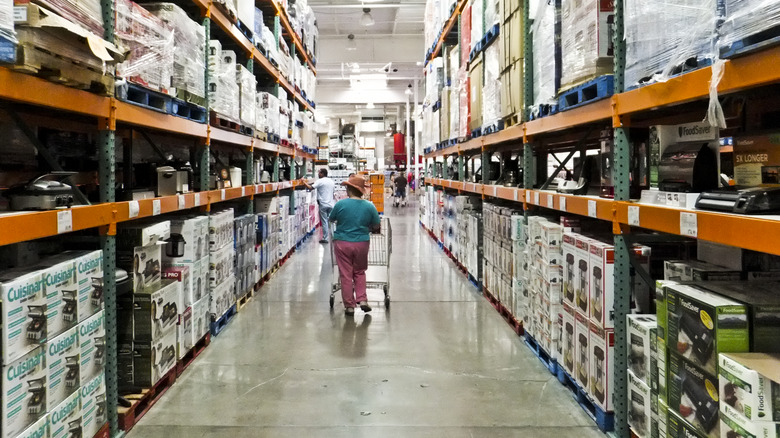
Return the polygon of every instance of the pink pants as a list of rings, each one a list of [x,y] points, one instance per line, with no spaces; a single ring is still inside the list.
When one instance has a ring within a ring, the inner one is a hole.
[[[357,242],[339,241],[337,240],[333,242],[335,255],[339,271],[343,303],[346,308],[355,308],[356,304],[363,301],[367,301],[366,286],[366,272],[368,265],[368,254],[370,242]]]

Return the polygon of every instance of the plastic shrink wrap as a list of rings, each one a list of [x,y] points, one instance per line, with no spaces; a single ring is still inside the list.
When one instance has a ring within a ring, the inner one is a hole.
[[[664,81],[681,70],[684,65],[688,69],[692,69],[715,57],[716,30],[718,19],[718,0],[625,0],[625,23],[626,57],[625,84],[629,87],[647,83]]]
[[[161,19],[173,29],[174,35],[174,58],[172,87],[177,90],[183,90],[202,98],[205,98],[205,32],[203,27],[189,18],[185,11],[173,3],[152,3],[143,5],[150,12]]]
[[[460,51],[457,47],[449,53],[449,81],[450,85],[449,110],[449,131],[446,136],[449,140],[458,138],[460,109],[459,107],[460,101],[460,83],[459,79],[460,69]]]
[[[744,46],[749,46],[750,44],[744,44],[744,40],[748,38],[758,41],[769,39],[777,35],[777,28],[780,24],[780,3],[776,0],[724,0],[725,6],[725,18],[720,30],[721,38],[720,42],[721,53]]]
[[[0,37],[13,42],[16,41],[14,30],[13,4],[13,0],[0,0]]]
[[[174,32],[167,24],[136,3],[128,0],[116,0],[116,21],[115,25],[116,43],[120,48],[128,54],[125,61],[117,65],[117,76],[158,91],[167,92],[171,85],[174,61]]]
[[[437,42],[438,34],[441,30],[440,9],[440,0],[427,0],[426,3],[424,13],[424,39],[426,50],[430,48]]]
[[[257,104],[258,124],[257,129],[273,135],[279,135],[279,102],[277,97],[267,92],[261,92],[257,94]]]
[[[471,38],[470,45],[470,50],[474,50],[476,48],[476,44],[480,42],[485,33],[484,22],[484,0],[470,0],[469,3],[471,11],[471,17],[470,24],[471,28],[470,37]]]
[[[555,32],[557,8],[560,8],[560,0],[553,1],[545,0],[531,0],[529,14],[533,21],[531,28],[533,45],[533,106],[532,111],[536,109],[539,105],[556,103],[556,96],[560,83],[561,66],[560,61],[560,45],[559,34]]]
[[[614,30],[614,15],[613,0],[561,0],[561,32],[562,68],[561,89],[565,90],[599,76],[613,73],[613,65],[612,60],[613,50],[612,37]]]
[[[35,0],[34,2],[46,8],[68,20],[79,25],[100,37],[103,38],[105,33],[103,25],[102,7],[100,0]]]
[[[495,25],[500,23],[500,3],[496,0],[484,0],[484,25],[483,34],[489,30]]]
[[[210,109],[226,119],[238,123],[240,122],[239,105],[239,97],[240,95],[239,86],[236,80],[236,72],[235,53],[231,51],[221,50],[219,56],[219,60],[216,64],[216,73],[210,76],[208,95]]]
[[[464,139],[468,137],[469,132],[470,110],[470,87],[468,71],[465,66],[462,66],[458,74],[458,91],[459,95],[458,100],[459,115],[458,132],[457,138]]]
[[[255,125],[256,119],[255,114],[257,81],[253,73],[242,65],[236,65],[236,78],[239,88],[239,100],[240,104],[239,109],[239,119],[243,125],[251,127]]]
[[[502,118],[501,107],[500,58],[500,42],[496,41],[485,49],[484,54],[484,80],[482,104],[483,126],[489,126],[494,124]]]

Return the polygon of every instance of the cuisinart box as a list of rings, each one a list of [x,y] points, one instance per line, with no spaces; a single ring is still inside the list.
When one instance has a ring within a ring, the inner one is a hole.
[[[754,422],[780,422],[780,355],[759,353],[726,353],[719,356],[719,378],[721,401],[721,412],[727,405],[731,407],[748,420]]]
[[[194,301],[193,293],[195,276],[200,274],[196,269],[198,263],[185,263],[178,266],[166,266],[163,271],[163,279],[173,280],[181,283],[181,299],[180,306],[182,309],[191,306]]]
[[[82,419],[81,424],[83,437],[94,437],[100,429],[107,421],[107,408],[106,395],[105,374],[101,374],[86,383],[81,387]]]
[[[76,268],[76,273],[79,290],[78,302],[79,322],[83,321],[103,309],[104,301],[103,283],[104,279],[103,264],[103,253],[101,249],[97,251],[83,252],[74,252]],[[70,254],[69,251],[64,254]]]
[[[628,423],[631,429],[638,437],[649,438],[651,435],[652,411],[651,392],[647,384],[636,376],[630,369],[627,373],[628,377]]]
[[[670,411],[678,415],[689,425],[703,434],[714,438],[718,437],[718,423],[719,407],[718,384],[717,377],[674,353],[670,353],[669,358],[668,393]]]
[[[181,299],[181,283],[174,280],[164,280],[159,290],[149,293],[134,293],[133,317],[134,321],[134,333],[133,340],[138,341],[155,341],[165,336],[169,330],[175,330],[178,321]]]
[[[627,317],[628,335],[627,333],[628,351],[628,360],[629,370],[633,373],[635,377],[641,380],[650,386],[652,371],[652,358],[653,343],[657,344],[656,334],[657,324],[656,315],[637,315],[629,314]]]
[[[47,340],[47,299],[42,272],[23,268],[19,268],[6,271],[0,274],[0,292],[2,292],[2,327],[7,328],[2,331],[2,342],[3,364],[7,364],[35,349]],[[8,328],[18,328],[12,331]]]
[[[59,405],[49,412],[49,416],[51,432],[51,438],[66,438],[82,436],[82,428],[81,423],[82,419],[81,400],[80,392],[76,391]]]
[[[176,365],[177,359],[177,330],[169,330],[161,339],[154,342],[135,342],[133,353],[133,371],[134,383],[136,386],[149,387],[155,384]]]
[[[16,438],[44,438],[49,437],[49,420],[48,416],[44,416],[34,424],[26,429],[25,431],[15,437]],[[0,437],[6,438],[3,434],[0,434]]]
[[[748,187],[755,186],[780,186],[780,133],[775,133],[751,136],[735,136],[733,149],[734,159],[734,172],[736,185]]]
[[[140,292],[146,290],[153,290],[159,287],[162,269],[162,247],[164,240],[170,238],[170,221],[165,221],[153,224],[136,223],[125,225],[120,228],[117,235],[117,266],[126,270],[132,279],[134,292]]]
[[[46,373],[47,375],[44,347],[38,347],[20,358],[7,364],[2,369],[2,374],[4,378],[2,385],[2,427],[0,431],[0,438],[14,438],[38,420],[46,416],[47,409],[46,400]]]
[[[613,387],[612,389],[613,378],[615,335],[613,329],[602,329],[590,323],[590,335],[589,342],[590,346],[589,363],[589,381],[588,392],[596,403],[606,412],[612,411]]]
[[[105,322],[104,311],[101,311],[83,322],[79,326],[79,336],[81,365],[80,369],[81,373],[80,381],[85,382],[104,372],[105,366],[106,345],[105,332]]]
[[[79,291],[76,274],[76,266],[73,258],[62,255],[44,259],[35,269],[40,269],[44,281],[48,304],[47,321],[47,337],[54,337],[78,324],[78,295]]]
[[[73,328],[54,338],[46,344],[47,384],[47,409],[51,411],[71,394],[77,391],[81,385],[80,374],[80,346],[77,326]]]

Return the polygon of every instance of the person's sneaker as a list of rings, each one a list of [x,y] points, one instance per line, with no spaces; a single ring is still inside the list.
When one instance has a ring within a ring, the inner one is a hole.
[[[359,303],[361,310],[363,310],[365,312],[371,312],[372,308],[368,305],[367,301],[363,301]]]
[[[328,240],[327,239],[323,239],[318,242],[322,244],[327,244],[328,242]]]
[[[345,307],[345,315],[348,316],[354,316],[355,312],[355,309],[351,307],[347,307],[346,309]]]

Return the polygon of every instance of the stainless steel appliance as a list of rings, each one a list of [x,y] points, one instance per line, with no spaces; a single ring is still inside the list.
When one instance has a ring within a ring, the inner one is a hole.
[[[696,208],[703,209],[737,213],[742,214],[767,214],[780,212],[780,187],[762,187],[740,188],[729,187],[702,192],[696,202]]]
[[[74,195],[74,188],[70,185],[64,183],[63,180],[76,174],[76,172],[53,172],[40,176],[26,183],[14,186],[7,190],[4,195],[10,199],[10,208],[17,211],[28,210],[49,210],[59,208],[69,208],[78,203]]]

